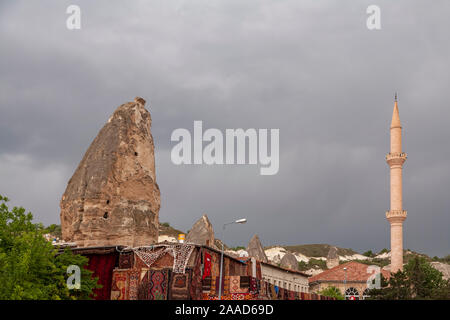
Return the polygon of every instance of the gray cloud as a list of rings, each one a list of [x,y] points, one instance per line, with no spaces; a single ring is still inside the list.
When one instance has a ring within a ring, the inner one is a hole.
[[[369,31],[365,26],[367,1],[344,3],[336,1],[158,1],[150,2],[92,1],[1,1],[0,11],[0,192],[33,212],[37,220],[47,224],[59,222],[59,201],[67,182],[90,143],[116,107],[138,95],[147,99],[153,120],[152,130],[156,144],[157,178],[162,194],[161,220],[185,230],[205,211],[219,232],[223,223],[246,215],[249,224],[229,227],[225,240],[232,245],[244,245],[257,232],[265,244],[329,243],[361,250],[389,248],[389,226],[384,216],[389,204],[389,172],[383,156],[389,151],[389,127],[393,104],[393,91],[399,91],[400,114],[404,129],[404,149],[409,155],[404,172],[404,203],[409,215],[405,223],[405,247],[431,254],[444,255],[450,252],[450,202],[447,192],[450,185],[449,111],[450,57],[448,1],[436,1],[432,7],[425,1],[377,1],[382,11],[382,31]],[[203,120],[204,128],[280,128],[280,172],[274,176],[260,176],[256,166],[174,166],[170,160],[170,133],[177,128],[192,128],[194,120]],[[82,12],[82,31],[70,31],[65,28],[66,6],[75,3],[81,6]]]

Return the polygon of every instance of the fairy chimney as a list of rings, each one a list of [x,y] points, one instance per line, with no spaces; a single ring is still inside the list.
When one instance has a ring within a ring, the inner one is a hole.
[[[338,265],[339,265],[339,257],[337,252],[338,252],[336,247],[331,247],[328,253],[326,263],[328,269],[330,269]]]
[[[91,144],[70,180],[60,202],[61,212],[60,214],[63,240],[72,242],[76,242],[77,246],[92,246],[123,245],[132,247],[151,244],[157,242],[159,228],[160,191],[156,182],[154,150],[154,141],[150,130],[151,124],[151,115],[145,108],[145,100],[138,97],[134,101],[126,103],[118,107]]]
[[[268,262],[268,260],[259,238],[258,235],[255,234],[251,239],[248,245],[247,250],[249,256],[255,258],[260,261],[267,262]]]
[[[204,245],[208,246],[215,247],[215,242],[214,231],[212,225],[209,220],[205,213],[193,226],[186,236],[186,242],[192,243],[200,245]]]
[[[297,270],[298,272],[298,262],[296,258],[292,253],[288,252],[283,256],[283,257],[280,262],[281,267],[288,268],[286,269]]]

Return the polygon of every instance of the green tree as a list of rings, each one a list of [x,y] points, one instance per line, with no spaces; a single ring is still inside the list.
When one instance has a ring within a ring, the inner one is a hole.
[[[61,231],[61,226],[56,224],[51,224],[51,225],[47,227],[44,229],[44,233],[48,233],[52,235],[57,237],[61,237],[62,232]]]
[[[334,298],[338,300],[343,300],[345,299],[339,289],[333,286],[329,287],[328,287],[319,292],[319,294],[325,296]]]
[[[364,251],[363,255],[369,257],[373,257],[376,255],[371,251],[373,250],[369,250],[365,252]]]
[[[54,299],[91,299],[93,288],[98,288],[97,278],[93,279],[91,271],[85,269],[88,259],[82,256],[74,254],[68,249],[60,253],[42,235],[46,232],[41,224],[36,224],[32,222],[33,217],[31,213],[26,213],[23,207],[14,207],[11,211],[7,205],[8,198],[0,196],[0,299],[5,300],[37,299],[41,300]],[[70,264],[80,266],[81,274],[81,288],[69,290],[66,284],[67,278],[67,268]]]
[[[444,280],[441,272],[432,267],[424,257],[416,257],[411,259],[405,267],[405,271],[408,275],[408,279],[412,288],[412,296],[417,299],[450,299],[450,295],[445,295],[449,293],[450,285],[449,281]]]
[[[298,262],[298,268],[300,271],[304,271],[308,269],[308,264],[305,262],[301,260],[301,261]]]
[[[432,267],[425,258],[416,256],[410,260],[405,266],[403,271],[399,271],[392,275],[388,281],[382,276],[380,289],[372,289],[369,293],[371,299],[387,300],[432,299],[450,299],[450,282],[442,278],[442,273]]]

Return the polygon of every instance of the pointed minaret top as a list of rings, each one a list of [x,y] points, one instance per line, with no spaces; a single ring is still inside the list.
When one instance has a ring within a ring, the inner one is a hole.
[[[395,93],[395,98],[393,114],[391,124],[391,128],[401,128],[401,125],[399,115],[398,105],[397,98],[397,93]]]

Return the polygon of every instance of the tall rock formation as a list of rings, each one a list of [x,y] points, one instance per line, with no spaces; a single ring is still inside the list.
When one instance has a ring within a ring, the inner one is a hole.
[[[215,247],[215,242],[214,231],[212,225],[209,220],[205,213],[193,226],[186,236],[186,242],[193,243],[200,245],[206,245],[211,247]]]
[[[338,265],[339,265],[339,260],[338,251],[336,247],[331,247],[328,253],[326,263],[328,269],[330,269]]]
[[[76,242],[78,246],[96,246],[115,245],[136,246],[147,245],[157,242],[159,228],[160,191],[156,181],[153,137],[150,130],[151,122],[151,115],[145,108],[145,100],[138,97],[133,101],[126,103],[117,108],[89,147],[78,167],[70,180],[61,200],[61,222],[63,239],[67,241]]]
[[[263,248],[260,240],[258,236],[258,235],[255,234],[251,239],[248,245],[247,250],[249,257],[253,257],[259,260],[267,263],[268,259]]]
[[[298,262],[296,258],[292,253],[288,252],[283,256],[282,260],[281,258],[280,266],[285,268],[298,271]]]

